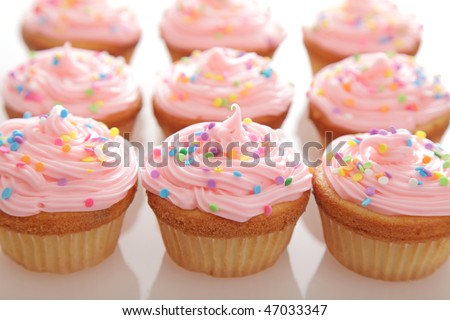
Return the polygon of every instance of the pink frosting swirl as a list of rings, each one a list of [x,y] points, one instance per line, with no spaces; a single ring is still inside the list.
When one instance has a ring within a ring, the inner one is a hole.
[[[174,63],[170,71],[164,74],[154,90],[154,99],[159,106],[174,115],[194,119],[219,121],[225,119],[229,113],[228,108],[232,103],[236,102],[244,106],[242,110],[244,117],[253,117],[272,115],[278,115],[286,111],[289,107],[293,98],[293,87],[287,82],[282,80],[272,68],[270,59],[261,57],[254,53],[247,53],[235,50],[216,47],[202,52],[194,52],[192,56],[181,61]]]
[[[316,22],[312,27],[303,27],[304,37],[322,47],[333,51],[343,56],[348,56],[356,53],[373,52],[381,51],[386,52],[394,50],[400,52],[409,52],[414,50],[420,40],[422,27],[418,22],[414,16],[401,13],[398,9],[391,1],[381,0],[348,0],[341,7],[324,11],[320,13]]]
[[[9,120],[0,125],[0,157],[2,164],[0,168],[0,210],[10,215],[19,217],[35,215],[42,211],[48,212],[87,211],[101,210],[110,207],[125,196],[137,181],[137,164],[134,152],[129,153],[129,165],[125,165],[125,141],[114,128],[110,130],[104,125],[93,120],[73,116],[61,106],[55,106],[48,115],[23,119],[15,119]],[[104,145],[113,141],[116,145]],[[120,155],[120,165],[116,162]]]
[[[126,64],[122,58],[115,58],[106,53],[74,48],[68,43],[63,47],[37,52],[30,60],[11,71],[6,79],[2,92],[5,102],[15,111],[21,113],[28,111],[35,115],[39,115],[49,112],[56,103],[63,103],[73,113],[78,116],[89,117],[97,119],[128,109],[139,97],[140,91],[131,73],[131,69]]]
[[[235,105],[235,112],[231,117],[222,122],[201,123],[190,126],[167,138],[162,146],[155,149],[153,153],[154,164],[148,161],[141,172],[143,184],[148,191],[167,199],[175,205],[186,210],[199,209],[230,220],[244,222],[262,213],[271,214],[271,206],[284,202],[296,200],[311,189],[311,175],[307,167],[301,163],[295,163],[294,156],[295,150],[290,147],[284,148],[284,153],[280,152],[280,146],[285,141],[281,130],[277,130],[249,121],[242,123],[240,108]],[[164,144],[170,146],[167,165],[157,165],[165,155]],[[177,135],[179,136],[180,146],[172,146]],[[238,143],[240,146],[226,150],[231,143]],[[243,143],[248,143],[248,148],[243,147]],[[266,160],[267,157],[273,164]]]
[[[317,74],[314,79],[308,94],[310,100],[332,123],[345,128],[350,128],[356,132],[368,132],[372,127],[385,128],[392,126],[413,130],[419,125],[424,124],[450,112],[450,105],[448,92],[441,85],[439,77],[432,77],[425,73],[424,69],[417,65],[413,57],[401,54],[389,55],[382,53],[370,53],[345,59],[335,64],[326,67]]]
[[[192,50],[194,49],[203,50],[216,46],[230,47],[248,51],[255,50],[266,50],[276,48],[285,37],[285,32],[280,25],[272,20],[268,10],[264,10],[257,1],[251,0],[177,0],[176,4],[165,12],[160,25],[161,34],[165,41],[176,48]]]
[[[332,144],[336,145],[340,142],[346,142],[334,156],[331,160],[331,165],[326,164],[328,155],[324,154],[322,167],[329,184],[341,198],[359,204],[379,213],[387,215],[436,216],[450,216],[449,180],[450,176],[450,155],[445,153],[441,146],[428,140],[424,132],[419,131],[413,136],[408,130],[391,128],[390,131],[373,129],[371,133],[345,136],[337,139]]]
[[[131,44],[135,43],[139,40],[141,32],[135,15],[120,0],[36,0],[32,8],[26,15],[23,23],[25,28],[45,35],[52,38],[61,40],[80,41],[86,40],[93,41],[101,41],[109,43],[127,44]]]

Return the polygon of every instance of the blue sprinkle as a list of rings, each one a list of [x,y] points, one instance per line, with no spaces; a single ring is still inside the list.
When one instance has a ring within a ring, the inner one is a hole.
[[[364,207],[368,206],[371,202],[371,199],[370,198],[366,198],[362,201],[361,205]]]
[[[188,147],[188,153],[194,153],[196,150],[196,146],[194,145],[192,145]]]
[[[442,94],[437,94],[433,97],[437,100],[444,98],[444,95]]]
[[[174,148],[169,151],[169,156],[174,157],[177,152],[176,148]]]
[[[273,70],[272,68],[268,68],[262,71],[261,72],[261,73],[264,77],[269,78],[272,76]]]
[[[189,157],[185,160],[185,164],[187,165],[191,165],[194,160],[194,158],[193,157]]]
[[[91,124],[86,124],[88,123],[84,124],[84,127],[92,129],[93,128]]]
[[[255,195],[256,194],[262,193],[261,192],[261,186],[257,185],[255,185],[253,190]]]
[[[18,130],[14,130],[12,133],[13,137],[14,137],[18,136],[23,137],[23,133],[22,132]]]
[[[0,140],[0,146],[4,145],[3,144],[3,140]]]
[[[191,75],[190,81],[192,82],[196,82],[197,78],[194,74],[192,77]]]
[[[12,189],[9,187],[8,187],[4,189],[1,196],[2,196],[2,199],[6,200],[10,198],[12,194]]]
[[[411,139],[407,139],[407,145],[408,147],[412,147],[412,140]]]
[[[202,131],[197,131],[193,134],[195,134],[195,136],[199,136],[204,132]]]
[[[420,170],[422,171],[419,171],[420,175],[424,177],[427,177],[428,176],[426,172],[424,170]]]
[[[17,84],[16,89],[19,94],[23,92],[24,88],[23,85],[18,85]]]
[[[18,150],[20,146],[19,143],[15,142],[13,142],[10,146],[10,150],[12,151],[16,151]]]
[[[418,181],[418,185],[423,185],[423,182],[422,181]]]
[[[28,112],[28,111],[24,113],[23,116],[24,119],[28,119],[32,117],[32,116],[31,112]]]
[[[164,199],[168,197],[170,194],[169,190],[167,188],[163,188],[160,192],[160,197]]]
[[[60,63],[59,59],[57,58],[59,57],[54,57],[52,62],[53,66],[58,66]]]
[[[424,170],[424,167],[420,166],[418,167],[417,168],[416,166],[415,171],[418,171],[419,172]]]
[[[378,42],[382,44],[386,44],[390,42],[391,40],[392,42],[392,36],[383,36],[379,38],[378,41]]]
[[[235,171],[234,170],[233,175],[237,177],[242,177],[242,173],[239,171]]]
[[[62,109],[60,115],[62,119],[63,117],[63,119],[67,117],[69,114],[68,110],[66,109]]]
[[[14,136],[10,136],[7,138],[7,142],[10,144],[14,143],[15,141],[14,140]]]
[[[100,79],[103,80],[107,78],[107,74],[103,73],[100,73],[99,76]]]

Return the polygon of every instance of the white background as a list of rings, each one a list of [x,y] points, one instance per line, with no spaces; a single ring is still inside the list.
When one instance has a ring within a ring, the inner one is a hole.
[[[127,214],[118,247],[111,257],[96,267],[70,275],[53,275],[28,272],[0,252],[0,299],[243,299],[392,299],[450,299],[450,265],[449,261],[433,275],[422,280],[402,283],[391,283],[369,279],[358,275],[344,268],[328,253],[324,244],[317,208],[312,197],[309,205],[296,229],[289,247],[274,267],[253,276],[234,279],[219,279],[186,271],[173,263],[165,252],[154,215],[148,206],[141,187]],[[305,93],[311,81],[311,74],[305,50],[302,43],[301,26],[312,21],[318,10],[340,2],[336,1],[302,1],[274,0],[270,2],[275,17],[281,20],[288,33],[288,37],[278,50],[274,58],[276,70],[295,84],[296,94],[294,103],[283,127],[298,147],[308,140],[318,138],[316,131],[304,112],[306,103]],[[144,142],[151,141],[160,142],[163,137],[150,111],[150,98],[155,74],[169,67],[170,61],[163,43],[160,39],[157,26],[165,7],[170,5],[172,1],[128,0],[129,5],[137,12],[143,29],[143,36],[131,63],[145,95],[145,103],[135,128],[134,140]],[[450,88],[450,75],[448,35],[450,24],[446,2],[436,0],[420,1],[397,0],[398,5],[405,11],[416,14],[425,26],[422,45],[417,60],[433,73],[442,75],[442,82]],[[0,1],[0,39],[1,43],[0,72],[1,78],[14,66],[27,59],[27,50],[20,37],[19,24],[23,11],[31,4],[30,0]],[[449,149],[450,141],[448,135],[443,144]],[[0,121],[6,117],[0,110]]]

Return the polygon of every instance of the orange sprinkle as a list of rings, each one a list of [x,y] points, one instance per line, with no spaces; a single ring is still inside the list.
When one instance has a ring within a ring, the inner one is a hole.
[[[349,107],[353,107],[354,105],[354,100],[351,98],[349,98],[345,100],[344,103],[345,105]]]
[[[426,155],[422,158],[424,159],[421,161],[425,164],[427,164],[431,162],[431,157]]]
[[[42,162],[38,162],[37,164],[36,162],[35,169],[38,172],[43,172],[45,169],[44,164]]]
[[[72,147],[68,144],[64,144],[62,147],[62,151],[68,153],[66,152],[70,152],[71,148]]]
[[[351,84],[347,82],[345,82],[344,84],[343,82],[343,87],[345,91],[350,92],[351,92]]]
[[[381,105],[380,111],[383,112],[389,112],[390,110],[389,106],[385,105],[383,105],[382,107]]]
[[[31,159],[29,155],[24,155],[21,157],[21,161],[27,164],[29,164],[31,161]]]
[[[397,90],[398,88],[398,84],[394,82],[392,83],[391,83],[388,85],[391,90]]]

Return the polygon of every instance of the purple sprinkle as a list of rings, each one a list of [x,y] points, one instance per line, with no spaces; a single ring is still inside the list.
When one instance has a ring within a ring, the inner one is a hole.
[[[212,154],[217,155],[218,151],[219,150],[215,147],[211,147],[209,150],[209,152],[214,153]]]
[[[428,169],[424,168],[423,171],[427,176],[432,176],[432,172]]]
[[[388,172],[385,172],[385,175],[390,179],[392,179],[392,175]]]
[[[213,122],[212,122],[208,125],[208,129],[210,130],[214,128],[216,124]]]
[[[334,114],[340,114],[342,112],[340,108],[333,108],[332,111]]]
[[[212,170],[208,168],[202,168],[202,171],[205,172],[209,172]]]
[[[392,126],[390,127],[390,131],[392,134],[396,134],[397,132],[396,128]]]
[[[152,170],[151,172],[151,176],[154,180],[155,179],[159,178],[160,174],[159,171],[155,170]]]
[[[254,159],[259,159],[260,157],[259,153],[258,152],[254,152],[253,151],[252,156]]]
[[[60,186],[65,186],[67,184],[67,180],[66,178],[62,178],[58,180],[57,185]]]
[[[23,141],[23,137],[19,136],[15,136],[14,139],[14,141],[18,143],[18,144],[22,144],[24,140]]]
[[[434,144],[432,143],[427,143],[426,142],[425,147],[427,150],[431,150],[431,152],[434,148]]]
[[[284,184],[285,179],[283,177],[279,176],[278,175],[275,179],[275,183],[278,185],[280,185]]]
[[[379,134],[384,136],[388,134],[388,132],[386,130],[382,129],[380,129],[378,133],[379,133]]]
[[[201,139],[204,141],[207,141],[209,138],[209,134],[207,132],[203,132],[201,135]]]
[[[369,135],[374,135],[378,134],[378,129],[374,128],[372,128],[373,129],[370,129],[369,133],[371,134]]]
[[[376,190],[374,187],[367,187],[365,191],[365,194],[369,196],[373,196],[375,194]]]
[[[213,179],[209,179],[208,178],[207,183],[208,188],[215,188],[216,186],[216,181]]]

